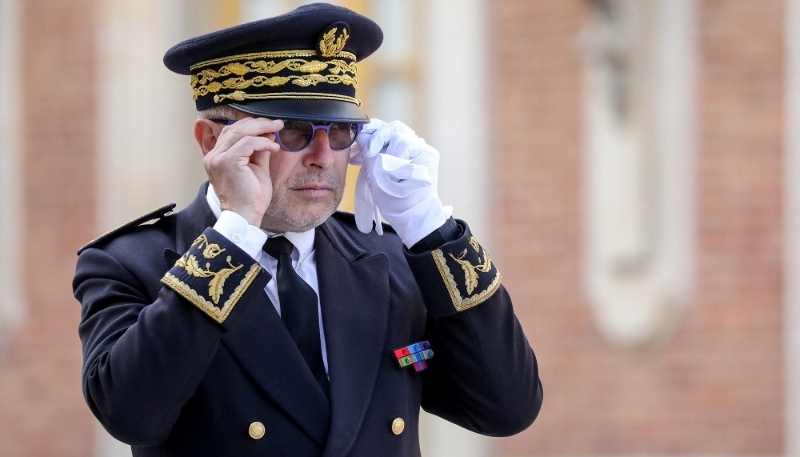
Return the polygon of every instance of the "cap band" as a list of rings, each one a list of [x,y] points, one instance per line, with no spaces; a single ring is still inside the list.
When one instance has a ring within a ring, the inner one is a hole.
[[[320,93],[285,92],[270,94],[272,93],[258,94],[248,94],[242,91],[236,91],[229,94],[217,95],[214,97],[215,103],[221,103],[227,100],[237,101],[254,100],[285,99],[305,99],[328,100],[337,100],[352,103],[361,107],[361,100],[357,98],[333,94]]]

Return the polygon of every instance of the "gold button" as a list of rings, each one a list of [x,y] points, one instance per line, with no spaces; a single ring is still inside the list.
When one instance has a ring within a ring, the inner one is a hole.
[[[265,425],[260,422],[252,422],[249,427],[249,433],[250,437],[257,440],[262,438],[265,434]]]
[[[400,435],[404,430],[404,425],[405,427],[404,420],[401,418],[397,418],[395,419],[394,419],[391,426],[393,434],[398,435]]]

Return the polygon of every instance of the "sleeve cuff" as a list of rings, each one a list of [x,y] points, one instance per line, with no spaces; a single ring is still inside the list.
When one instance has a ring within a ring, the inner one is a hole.
[[[453,217],[449,217],[444,224],[437,229],[433,231],[407,250],[415,254],[431,251],[443,245],[447,242],[457,239],[460,235],[460,228]]]
[[[249,288],[261,271],[260,264],[211,228],[207,228],[192,244],[190,248],[163,277],[161,282],[175,291],[219,323],[223,323],[239,300]]]
[[[429,313],[437,317],[449,316],[476,306],[488,300],[501,286],[502,277],[494,265],[489,255],[477,241],[463,221],[457,221],[461,232],[457,239],[450,241],[431,251],[421,253],[405,252],[406,259],[419,286]]]
[[[248,224],[244,218],[235,212],[226,210],[221,212],[220,216],[214,226],[213,229],[232,242],[238,247],[250,255],[253,259],[258,260],[264,244],[267,239],[267,235],[259,228]]]

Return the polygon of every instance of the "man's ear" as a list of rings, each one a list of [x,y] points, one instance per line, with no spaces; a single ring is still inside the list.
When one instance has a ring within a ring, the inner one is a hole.
[[[204,156],[215,147],[221,129],[219,125],[207,119],[197,119],[194,124],[194,135],[197,142],[201,149]]]

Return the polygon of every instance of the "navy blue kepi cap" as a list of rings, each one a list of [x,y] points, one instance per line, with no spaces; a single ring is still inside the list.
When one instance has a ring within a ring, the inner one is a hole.
[[[169,49],[163,58],[167,68],[179,74],[190,75],[194,99],[198,110],[227,104],[238,110],[257,116],[276,118],[365,123],[370,120],[360,109],[361,101],[356,98],[357,78],[357,62],[372,54],[382,44],[383,32],[374,21],[349,9],[328,4],[317,3],[303,6],[283,15],[240,25],[186,40]]]

